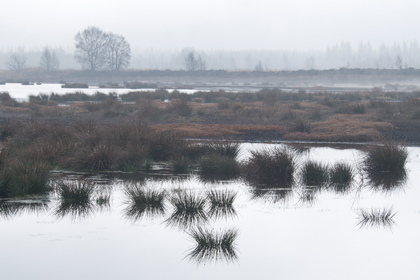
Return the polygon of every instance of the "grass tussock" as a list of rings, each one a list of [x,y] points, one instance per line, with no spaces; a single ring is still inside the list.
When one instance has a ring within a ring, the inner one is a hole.
[[[320,187],[324,186],[328,184],[329,178],[329,169],[328,165],[313,161],[309,161],[305,162],[302,168],[301,175],[302,181],[306,186],[315,187]]]
[[[199,264],[215,261],[222,261],[222,260],[230,262],[237,259],[237,251],[235,243],[238,235],[238,230],[234,229],[230,229],[219,233],[208,230],[199,227],[193,230],[189,233],[190,237],[194,240],[196,244],[194,248],[191,249],[187,256],[191,260],[195,261]]]
[[[171,226],[175,226],[179,227],[183,229],[187,229],[200,224],[208,220],[208,216],[206,212],[206,199],[198,195],[191,192],[183,191],[177,191],[169,197],[169,201],[173,208],[173,212],[171,216],[166,219],[166,223]]]
[[[139,185],[135,184],[125,190],[126,201],[127,207],[125,211],[126,216],[131,218],[136,221],[144,217],[152,218],[164,215],[166,211],[165,202],[166,192],[163,190],[159,190],[149,189]]]
[[[48,163],[41,161],[24,161],[17,159],[15,159],[8,162],[9,163],[0,170],[0,197],[13,197],[46,193],[51,189],[49,184],[50,172],[51,167]]]
[[[67,215],[70,215],[74,217],[85,217],[89,215],[93,212],[93,208],[92,195],[95,189],[95,183],[85,180],[70,182],[61,181],[56,183],[58,193],[60,198],[60,202],[55,212],[57,216],[63,217]]]
[[[207,194],[207,199],[210,203],[210,205],[208,213],[210,217],[219,218],[224,217],[235,216],[237,212],[233,206],[233,202],[235,201],[237,194],[231,191],[227,190],[210,190]]]
[[[407,174],[405,166],[408,158],[408,152],[406,148],[392,143],[388,143],[381,145],[374,145],[368,148],[363,161],[364,169],[366,172],[369,180],[373,187],[384,190],[391,190],[404,183],[407,177]]]
[[[255,151],[251,152],[251,156],[244,165],[243,170],[244,178],[250,183],[255,186],[285,188],[291,188],[295,181],[294,175],[296,168],[296,157],[294,153],[285,149],[275,148],[270,150]]]
[[[330,181],[330,187],[338,193],[347,193],[350,189],[354,179],[354,171],[350,164],[342,163],[335,163],[331,168],[329,173]]]
[[[391,227],[395,222],[393,217],[397,214],[396,213],[392,208],[376,209],[372,209],[368,210],[362,209],[359,211],[358,216],[359,221],[358,224],[360,228],[368,226],[373,227]]]
[[[209,154],[209,155],[202,157],[199,162],[199,168],[200,166],[199,172],[200,178],[204,181],[231,180],[236,178],[240,175],[241,169],[240,171],[240,166],[236,159],[225,155],[215,154]]]

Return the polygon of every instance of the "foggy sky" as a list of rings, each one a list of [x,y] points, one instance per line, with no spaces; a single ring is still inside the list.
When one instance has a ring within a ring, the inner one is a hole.
[[[356,45],[362,42],[369,42],[374,45],[402,42],[420,41],[418,14],[420,10],[420,1],[416,0],[261,0],[148,0],[76,0],[68,1],[46,0],[5,0],[2,4],[2,15],[0,19],[0,50],[8,50],[23,47],[27,49],[41,48],[45,46],[58,47],[68,50],[74,49],[74,35],[88,26],[97,26],[105,30],[123,35],[134,49],[154,49],[167,50],[188,47],[204,50],[319,50],[336,43],[347,42]]]

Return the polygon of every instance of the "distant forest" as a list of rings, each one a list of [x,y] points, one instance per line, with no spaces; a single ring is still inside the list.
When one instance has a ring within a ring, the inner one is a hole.
[[[148,70],[176,70],[185,69],[185,56],[192,51],[198,54],[204,59],[207,70],[250,70],[267,71],[290,70],[319,70],[349,68],[390,69],[399,69],[420,68],[420,45],[416,42],[388,45],[383,45],[375,47],[368,43],[362,43],[355,47],[348,43],[343,43],[331,46],[323,51],[249,50],[238,51],[232,50],[210,50],[204,51],[187,48],[178,51],[144,50],[133,49],[129,69]],[[38,50],[21,49],[17,50],[2,50],[0,52],[0,69],[7,69],[7,63],[13,53],[18,51],[26,55],[26,63],[25,67],[30,68],[40,67],[40,59],[42,55],[42,49]],[[81,69],[80,64],[75,61],[73,52],[57,48],[51,48],[55,53],[59,61],[60,69]]]

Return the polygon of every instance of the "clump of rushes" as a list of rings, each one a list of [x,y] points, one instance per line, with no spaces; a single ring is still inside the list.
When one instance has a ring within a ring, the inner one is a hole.
[[[265,186],[266,187],[291,188],[295,181],[294,174],[296,167],[296,159],[295,154],[288,150],[279,148],[275,148],[270,150],[255,151],[251,152],[251,156],[244,165],[243,170],[245,179],[253,185],[261,187]]]
[[[74,156],[74,160],[70,163],[72,167],[78,170],[84,170],[95,171],[106,170],[110,169],[114,158],[113,153],[111,146],[107,145],[100,144],[92,147],[86,147],[77,152]]]
[[[221,155],[224,156],[236,159],[237,157],[240,153],[240,147],[239,143],[231,142],[214,142],[216,143],[211,143],[207,144],[209,148],[211,151]]]
[[[233,206],[233,203],[236,198],[237,194],[231,191],[227,190],[210,190],[207,194],[207,198],[210,203],[209,213],[208,213],[210,217],[214,217],[216,218],[232,216],[236,215],[236,212]]]
[[[43,161],[25,161],[17,159],[15,160],[11,160],[0,172],[0,197],[12,197],[29,195],[47,193],[50,189],[49,182],[51,166]]]
[[[199,172],[200,178],[204,181],[231,180],[237,178],[240,174],[240,166],[236,159],[228,156],[216,154],[209,154],[209,155],[202,157],[199,162],[200,170]]]
[[[188,173],[189,168],[190,164],[190,160],[188,157],[184,156],[177,156],[179,157],[175,157],[171,160],[171,164],[173,169],[173,173],[176,174],[183,174]]]
[[[95,188],[95,184],[93,182],[85,180],[81,180],[79,181],[74,181],[70,182],[60,181],[56,183],[58,192],[60,197],[60,202],[56,210],[56,215],[63,217],[67,215],[70,215],[74,217],[83,217],[87,216],[93,212],[93,204],[91,198]]]
[[[197,229],[192,230],[189,234],[196,243],[195,247],[191,249],[187,256],[191,260],[195,261],[199,264],[214,261],[219,261],[224,260],[229,262],[237,259],[237,250],[235,246],[235,242],[237,238],[238,234],[238,230],[234,229],[231,229],[218,233],[198,227]]]
[[[174,210],[170,217],[166,219],[166,223],[171,226],[177,226],[184,229],[186,228],[190,228],[193,226],[198,225],[208,220],[208,216],[205,210],[206,202],[205,198],[199,196],[191,192],[183,191],[177,191],[171,196],[170,196],[169,200],[174,209]]]
[[[150,217],[150,218],[164,215],[166,210],[165,205],[165,199],[166,193],[164,190],[160,190],[148,189],[137,184],[133,185],[125,190],[125,194],[127,198],[127,202],[128,206],[125,210],[126,216],[131,218],[136,221],[144,217]]]
[[[349,190],[352,184],[354,177],[354,173],[353,169],[349,164],[343,163],[335,163],[330,170],[330,187],[334,190],[339,193],[347,193]]]
[[[395,214],[397,213],[393,211],[392,207],[388,208],[380,209],[373,209],[367,210],[361,209],[359,212],[359,221],[358,226],[359,224],[360,228],[368,226],[373,226],[371,227],[378,226],[389,227],[393,225],[395,223],[394,218]]]
[[[375,188],[387,191],[391,190],[398,186],[402,185],[406,181],[407,175],[405,165],[407,161],[408,155],[407,149],[392,143],[387,143],[383,145],[374,145],[369,148],[366,153],[363,164],[369,180],[373,186]]]
[[[328,166],[318,162],[312,161],[307,161],[303,166],[301,173],[302,180],[305,185],[308,186],[315,187],[319,187],[323,186],[327,184],[329,179],[329,171]]]
[[[22,212],[28,212],[32,213],[33,212],[35,213],[48,209],[48,201],[14,201],[7,201],[2,200],[1,202],[0,200],[0,216],[6,218],[11,217],[18,214]]]

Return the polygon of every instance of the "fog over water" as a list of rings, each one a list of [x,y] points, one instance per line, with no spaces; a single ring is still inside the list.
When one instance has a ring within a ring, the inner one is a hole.
[[[405,67],[417,67],[418,51],[417,13],[420,9],[420,2],[413,0],[372,0],[338,1],[326,0],[242,1],[236,0],[218,1],[195,1],[189,0],[171,1],[161,0],[153,1],[113,0],[104,2],[96,0],[67,2],[47,0],[34,1],[24,0],[20,1],[7,1],[7,11],[0,19],[0,68],[4,68],[4,56],[19,49],[29,52],[40,52],[44,46],[61,50],[61,68],[77,68],[78,64],[72,59],[75,34],[88,26],[97,26],[105,30],[123,35],[132,46],[133,54],[131,67],[145,69],[179,69],[179,58],[184,48],[194,48],[208,58],[208,69],[252,69],[260,60],[266,69],[323,69],[345,67],[393,68],[396,55],[402,56]],[[39,61],[29,58],[28,65],[37,65]]]

